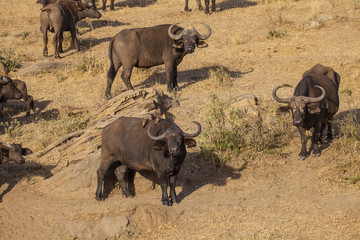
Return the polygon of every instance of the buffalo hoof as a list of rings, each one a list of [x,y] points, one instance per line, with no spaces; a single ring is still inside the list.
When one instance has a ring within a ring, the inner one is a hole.
[[[173,204],[174,203],[170,200],[162,200],[162,204],[166,206],[172,206]]]
[[[186,12],[192,11],[192,10],[188,8],[184,8],[184,11],[188,11]]]
[[[101,196],[97,196],[94,198],[98,201],[103,201],[103,198]]]
[[[128,191],[123,191],[123,195],[127,198],[133,198],[134,196]]]
[[[304,156],[300,156],[299,155],[298,160],[303,161],[304,161],[306,157]]]
[[[316,153],[315,155],[314,153],[312,157],[315,158],[320,157],[321,154],[320,153]]]
[[[48,57],[48,52],[46,51],[47,52],[43,52],[43,56]]]

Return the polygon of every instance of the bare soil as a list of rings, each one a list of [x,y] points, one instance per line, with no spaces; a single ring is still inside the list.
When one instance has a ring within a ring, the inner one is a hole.
[[[206,132],[206,118],[210,108],[210,96],[214,93],[226,102],[242,94],[253,94],[274,113],[279,104],[272,100],[271,92],[274,87],[286,83],[295,86],[301,78],[302,73],[318,63],[333,67],[341,76],[339,118],[347,114],[350,107],[359,110],[360,90],[360,3],[353,0],[339,0],[217,1],[217,12],[207,15],[197,10],[195,1],[190,3],[191,12],[183,12],[184,2],[172,0],[148,1],[144,0],[116,1],[116,10],[105,12],[100,20],[86,19],[78,24],[81,52],[71,49],[70,36],[66,35],[64,51],[60,60],[54,60],[51,40],[49,44],[49,59],[42,56],[42,36],[39,30],[40,5],[34,0],[14,1],[0,0],[0,51],[3,58],[10,51],[12,58],[21,62],[22,69],[46,60],[66,63],[64,68],[53,68],[30,74],[20,75],[20,70],[10,72],[8,76],[25,81],[40,113],[26,117],[23,102],[10,100],[4,108],[5,120],[0,129],[0,142],[22,142],[24,146],[32,149],[34,153],[26,157],[26,164],[20,165],[11,162],[0,164],[0,239],[360,239],[360,193],[358,184],[351,184],[343,178],[341,166],[348,160],[359,160],[359,155],[349,154],[358,142],[345,149],[340,147],[341,136],[323,150],[319,158],[308,157],[304,162],[296,160],[301,146],[297,133],[280,155],[253,154],[218,168],[200,154],[200,148],[190,149],[179,176],[177,191],[181,203],[169,207],[161,206],[161,190],[158,185],[153,191],[151,177],[137,174],[135,198],[124,198],[118,188],[112,189],[103,203],[95,201],[96,171],[99,164],[98,142],[87,143],[94,151],[81,161],[71,163],[61,151],[46,158],[36,155],[47,146],[63,136],[80,128],[78,118],[85,119],[91,116],[108,101],[104,97],[108,66],[108,41],[121,29],[179,22],[185,27],[193,25],[201,32],[207,30],[198,22],[205,22],[211,26],[213,33],[207,41],[209,47],[195,50],[193,54],[186,56],[178,67],[180,91],[175,97],[181,104],[171,110],[179,127],[191,131],[193,123],[189,120],[199,121]],[[131,81],[136,89],[147,87],[166,90],[164,67],[160,66],[146,70],[135,69]],[[114,83],[112,93],[116,95],[127,90],[118,75]],[[213,67],[223,67],[227,77],[221,82],[214,74]],[[248,161],[247,168],[240,168],[238,162]],[[343,91],[352,91],[351,100]],[[284,90],[282,94],[292,94],[292,89]],[[12,132],[4,124],[16,126]],[[196,140],[200,144],[205,140],[200,137]]]

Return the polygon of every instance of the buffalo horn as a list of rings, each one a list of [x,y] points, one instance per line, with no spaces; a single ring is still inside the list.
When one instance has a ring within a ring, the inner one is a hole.
[[[202,35],[200,34],[195,30],[199,39],[204,40],[205,40],[210,37],[211,33],[212,33],[211,30],[210,26],[206,24],[201,22],[201,24],[205,26],[207,28],[208,32],[206,34]]]
[[[0,79],[0,83],[2,84],[6,84],[12,80],[10,78],[6,76],[2,76]]]
[[[182,34],[181,33],[176,35],[171,32],[171,29],[178,24],[179,24],[179,22],[174,24],[173,24],[169,27],[168,31],[168,35],[171,39],[176,40],[180,40],[182,38]]]
[[[198,128],[197,132],[196,132],[192,134],[187,133],[183,132],[183,136],[187,138],[191,138],[195,137],[199,135],[201,131],[201,125],[197,122],[193,121],[196,125],[197,123]]]
[[[11,147],[11,145],[6,143],[1,143],[2,145],[10,149]]]
[[[304,100],[308,103],[313,103],[321,101],[324,98],[325,94],[325,89],[322,87],[318,85],[316,85],[314,86],[320,89],[321,89],[322,93],[319,97],[303,97]]]
[[[154,124],[153,124],[148,128],[147,132],[148,136],[152,139],[156,141],[165,139],[165,133],[161,134],[163,135],[157,136],[153,136],[150,131]]]
[[[282,103],[289,103],[291,100],[291,98],[282,98],[278,97],[276,93],[278,89],[282,88],[283,87],[291,87],[290,85],[286,84],[284,84],[284,85],[276,87],[273,91],[272,94],[274,99],[279,102]]]

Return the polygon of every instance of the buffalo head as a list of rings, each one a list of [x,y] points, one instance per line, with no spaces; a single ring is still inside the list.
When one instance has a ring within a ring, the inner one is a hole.
[[[176,42],[173,45],[174,48],[184,49],[186,53],[190,53],[194,52],[195,46],[196,46],[201,48],[209,46],[202,40],[205,40],[210,37],[211,33],[211,29],[207,24],[203,23],[200,24],[202,24],[206,27],[208,31],[206,34],[202,35],[194,28],[190,29],[185,29],[178,34],[173,34],[172,32],[172,28],[178,24],[180,23],[175,23],[170,26],[168,30],[168,36]]]
[[[6,76],[2,76],[0,79],[0,99],[20,99],[22,96],[21,92],[16,88],[14,84],[10,78]]]
[[[196,146],[196,141],[191,138],[198,136],[201,131],[201,126],[198,122],[194,122],[198,127],[198,131],[192,134],[183,132],[181,129],[174,124],[170,128],[166,129],[164,133],[159,136],[153,136],[151,133],[151,129],[153,125],[150,126],[147,131],[149,137],[156,141],[153,148],[156,150],[168,150],[170,156],[178,157],[185,153],[185,146],[192,147]]]
[[[0,143],[0,154],[7,156],[9,161],[14,161],[20,164],[22,164],[26,161],[25,160],[23,157],[23,155],[27,155],[32,153],[32,151],[28,148],[22,148],[22,143],[18,144],[14,144]]]
[[[284,85],[276,87],[272,92],[273,98],[277,101],[281,103],[288,103],[289,109],[291,110],[293,119],[293,125],[296,126],[301,126],[304,124],[304,120],[307,113],[313,114],[318,113],[321,111],[318,104],[315,104],[319,102],[324,98],[325,94],[325,89],[319,85],[315,85],[315,87],[319,88],[322,92],[322,94],[318,97],[296,96],[295,96],[288,98],[282,98],[278,97],[276,93],[279,88],[286,87],[290,87],[289,85],[285,84]]]

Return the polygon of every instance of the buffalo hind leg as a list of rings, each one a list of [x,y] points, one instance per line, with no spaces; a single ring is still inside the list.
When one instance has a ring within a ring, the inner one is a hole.
[[[216,5],[215,0],[212,0],[212,12],[216,12]]]
[[[116,64],[114,64],[114,60],[112,59],[110,59],[111,62],[110,67],[107,74],[107,85],[105,93],[105,97],[108,99],[111,99],[111,90],[112,84],[119,69],[122,65],[120,62]]]
[[[47,57],[48,55],[48,47],[47,49],[48,40],[47,29],[41,28],[41,32],[43,33],[43,42],[44,46],[43,51],[43,56]]]
[[[127,167],[125,165],[121,165],[115,169],[114,173],[118,180],[119,181],[122,192],[126,197],[133,197],[133,196],[129,191],[126,184],[125,177],[127,173]]]
[[[110,0],[110,10],[115,10],[114,5],[114,0]]]
[[[54,57],[56,58],[60,58],[59,52],[59,48],[58,47],[60,35],[58,31],[55,31],[54,37],[53,40],[54,50],[55,48]]]
[[[102,188],[103,190],[103,184],[105,176],[107,173],[111,165],[115,162],[116,162],[116,159],[110,157],[111,155],[106,151],[105,151],[103,147],[101,154],[101,160],[100,165],[97,171],[97,183],[96,196],[96,200],[100,201],[103,200],[103,194]]]
[[[132,72],[133,66],[134,65],[123,65],[123,70],[121,76],[122,79],[128,90],[134,90],[133,86],[131,84],[130,80]]]

